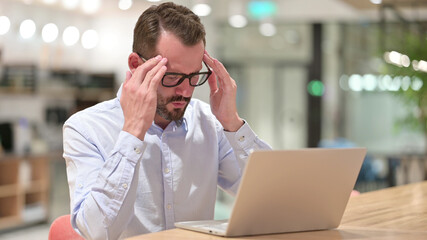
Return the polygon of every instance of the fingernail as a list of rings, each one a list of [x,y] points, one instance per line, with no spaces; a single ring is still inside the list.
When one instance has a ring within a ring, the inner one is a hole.
[[[154,58],[157,60],[158,60],[162,59],[161,55],[158,55]]]
[[[164,62],[167,62],[167,58],[164,58],[160,61]]]

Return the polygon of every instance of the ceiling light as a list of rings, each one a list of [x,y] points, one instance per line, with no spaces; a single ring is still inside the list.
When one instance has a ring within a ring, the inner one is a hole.
[[[384,60],[388,63],[401,67],[408,67],[410,64],[410,60],[408,56],[395,51],[390,51],[392,52],[385,52],[384,55]]]
[[[73,26],[69,26],[64,30],[63,35],[62,34],[64,44],[68,46],[71,46],[77,43],[79,39],[80,35],[79,30],[75,27]]]
[[[208,16],[211,12],[211,7],[207,4],[197,4],[193,6],[192,10],[196,15],[204,17],[204,16]]]
[[[378,5],[382,3],[382,0],[370,0],[371,2],[372,3]]]
[[[58,36],[58,28],[55,24],[51,23],[49,23],[45,25],[42,30],[42,39],[47,43],[53,42]]]
[[[81,41],[84,48],[87,49],[91,49],[95,48],[98,44],[99,39],[98,34],[96,31],[91,29],[92,30],[88,30],[83,33]]]
[[[409,88],[411,84],[411,80],[409,76],[405,76],[402,78],[402,82],[401,87],[403,91],[407,91]]]
[[[385,75],[381,77],[380,77],[378,81],[378,89],[381,91],[387,91],[391,88],[393,79],[392,79],[390,75]]]
[[[352,74],[354,75],[351,75],[348,81],[349,88],[353,91],[358,92],[363,90],[362,83],[362,78],[361,76],[357,74]]]
[[[262,23],[261,25],[260,23],[259,29],[260,33],[264,36],[269,36],[267,37],[273,36],[275,35],[277,31],[275,25],[271,23]]]
[[[101,5],[101,0],[82,0],[82,8],[85,13],[90,14],[96,13],[99,9]]]
[[[247,24],[247,20],[245,16],[241,15],[234,15],[229,17],[228,21],[231,26],[235,28],[242,28],[246,26]]]
[[[389,54],[389,61],[394,64],[399,65],[400,65],[401,54],[395,51],[391,51]]]
[[[10,27],[10,21],[8,17],[4,16],[0,16],[0,35],[4,35],[5,34],[9,31]]]
[[[118,5],[119,9],[124,10],[129,10],[127,9],[131,8],[132,4],[133,4],[132,0],[119,0]]]
[[[409,67],[410,63],[410,60],[408,56],[406,55],[402,55],[400,61],[403,67]]]
[[[76,9],[78,7],[79,1],[80,0],[62,0],[62,4],[64,7],[64,8],[69,10]]]
[[[395,76],[392,81],[390,86],[389,87],[389,91],[394,91],[392,92],[398,91],[401,87],[401,77],[399,76]]]
[[[22,22],[20,26],[20,33],[22,38],[26,39],[31,38],[34,34],[36,30],[36,26],[33,20],[27,19]]]
[[[415,61],[412,61],[413,68],[416,72],[417,71],[427,72],[427,62],[423,60],[417,61],[418,60],[413,60]]]
[[[367,91],[374,91],[376,89],[377,85],[377,79],[374,75],[370,74],[367,74],[363,76],[362,81],[362,87]]]
[[[413,77],[412,80],[411,86],[412,90],[417,91],[418,91],[422,88],[423,84],[423,81],[419,78],[417,77]]]

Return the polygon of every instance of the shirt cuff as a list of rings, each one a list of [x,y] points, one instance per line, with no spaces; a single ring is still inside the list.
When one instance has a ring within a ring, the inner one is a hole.
[[[244,123],[236,132],[230,132],[224,131],[224,133],[231,145],[233,149],[243,149],[245,150],[253,147],[254,142],[256,138],[256,135],[250,127],[248,123],[245,120]]]
[[[128,160],[136,165],[136,164],[142,156],[146,148],[146,143],[133,135],[125,131],[121,131],[118,138],[113,152],[118,152],[127,158]]]

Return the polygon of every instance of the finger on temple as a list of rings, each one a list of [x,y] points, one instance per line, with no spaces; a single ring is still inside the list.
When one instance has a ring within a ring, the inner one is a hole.
[[[218,71],[217,75],[218,74],[220,78],[224,78],[224,79],[229,77],[229,75],[227,71],[222,63],[215,59],[215,61],[214,61],[216,66],[217,66]]]
[[[162,78],[166,72],[167,68],[166,66],[161,66],[159,70],[156,73],[151,80],[149,85],[149,89],[152,91],[156,91]]]
[[[158,56],[157,56],[146,61],[142,64],[136,68],[133,74],[135,80],[139,80],[140,85],[143,81],[147,72],[154,68],[162,58],[159,54]]]
[[[159,72],[162,67],[166,65],[167,61],[166,57],[161,59],[163,60],[156,62],[156,65],[146,73],[144,77],[144,81],[142,82],[141,87],[148,88],[151,84],[151,82],[156,74]],[[164,72],[162,75],[163,76]]]
[[[214,63],[212,58],[206,53],[205,53],[203,57],[203,61],[211,68],[213,68]]]

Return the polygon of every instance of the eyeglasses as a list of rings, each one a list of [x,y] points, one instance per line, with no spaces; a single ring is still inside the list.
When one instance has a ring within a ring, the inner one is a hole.
[[[190,86],[196,87],[199,86],[203,85],[208,79],[212,73],[212,72],[205,62],[203,62],[205,68],[198,72],[192,73],[187,75],[187,74],[180,73],[168,72],[165,73],[162,79],[162,86],[167,87],[174,87],[180,85],[184,80],[188,78],[189,80]],[[144,58],[139,54],[138,54],[141,58],[142,60],[146,61],[148,61]]]

